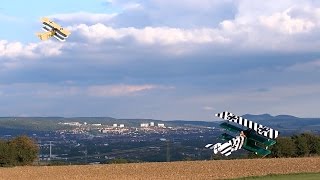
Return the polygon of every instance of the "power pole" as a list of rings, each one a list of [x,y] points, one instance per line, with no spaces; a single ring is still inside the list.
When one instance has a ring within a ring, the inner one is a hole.
[[[50,144],[48,145],[50,146],[49,149],[50,152],[49,157],[49,158],[51,162],[52,152],[52,146],[51,142],[53,141],[49,141]]]
[[[84,146],[86,146],[85,155],[85,163],[86,165],[88,161],[87,160],[87,153],[88,155],[87,145]]]
[[[167,146],[166,151],[166,161],[169,162],[170,162],[170,140],[169,139],[161,138],[160,137],[160,141],[167,143],[166,144],[166,148]]]
[[[170,162],[170,140],[165,141],[167,142],[167,147],[166,160],[168,162]]]

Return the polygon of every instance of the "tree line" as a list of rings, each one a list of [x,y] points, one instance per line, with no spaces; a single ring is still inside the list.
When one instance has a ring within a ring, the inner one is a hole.
[[[304,134],[294,135],[290,137],[281,137],[277,138],[277,143],[274,145],[270,147],[271,153],[268,157],[298,157],[315,156],[320,155],[320,136],[308,133],[302,133]]]
[[[37,143],[30,138],[26,136],[19,136],[11,140],[0,140],[0,167],[14,166],[31,165],[38,157],[39,149]]]

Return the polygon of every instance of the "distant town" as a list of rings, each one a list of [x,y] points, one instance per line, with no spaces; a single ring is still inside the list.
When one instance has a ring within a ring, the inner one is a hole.
[[[86,122],[82,123],[78,122],[60,122],[57,124],[69,126],[74,127],[70,130],[63,130],[60,132],[66,132],[70,133],[71,132],[76,134],[83,133],[87,133],[93,131],[98,131],[102,133],[118,133],[123,134],[138,130],[138,128],[131,127],[127,126],[124,124],[117,124],[115,123],[111,125],[103,125],[100,123],[89,124]],[[166,127],[164,123],[160,123],[151,122],[147,123],[141,123],[139,127],[144,129],[142,130],[149,131],[154,130],[158,130],[166,128],[172,129],[172,127]]]
[[[23,135],[27,135],[36,141],[40,149],[39,158],[39,164],[89,164],[121,162],[154,162],[190,160],[204,160],[213,158],[212,151],[204,148],[206,144],[220,141],[219,136],[224,129],[219,128],[219,123],[215,122],[197,121],[166,121],[147,119],[117,119],[105,117],[68,118],[56,117],[4,117],[0,119],[0,135],[2,139],[10,139],[16,136]],[[303,119],[290,116],[278,116],[274,117],[269,115],[254,116],[248,115],[249,119],[261,120],[265,124],[280,130],[282,136],[290,135],[305,131],[319,134],[319,119],[315,118]],[[235,156],[239,156],[248,154],[243,151],[239,151]]]
[[[212,126],[206,126],[187,124],[170,126],[169,123],[144,120],[140,120],[141,123],[133,125],[129,123],[95,123],[87,122],[83,121],[66,121],[54,122],[60,127],[56,130],[44,131],[38,131],[32,130],[22,133],[32,137],[38,143],[40,150],[39,159],[39,163],[50,164],[54,163],[61,164],[77,164],[100,163],[107,163],[120,160],[124,161],[133,162],[166,161],[173,161],[187,159],[209,159],[212,153],[204,148],[205,144],[214,140],[218,136],[220,130]],[[9,130],[4,128],[2,132],[2,138],[9,139],[16,135],[21,134],[19,129],[13,129]],[[20,120],[19,119],[9,120],[16,122]],[[37,123],[29,121],[32,125]]]

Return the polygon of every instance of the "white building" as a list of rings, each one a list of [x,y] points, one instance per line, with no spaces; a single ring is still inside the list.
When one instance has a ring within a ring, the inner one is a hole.
[[[141,123],[140,127],[148,127],[150,125],[147,123]]]
[[[92,124],[92,126],[101,126],[103,124]]]
[[[119,126],[120,128],[124,128],[124,124],[120,124]]]
[[[154,122],[150,122],[150,126],[153,127],[154,126]]]
[[[113,127],[117,127],[117,124],[113,124]]]
[[[158,123],[158,127],[164,127],[166,126],[162,123]]]
[[[66,123],[59,122],[58,124],[66,125],[73,126],[81,126],[81,123],[77,122],[64,122]]]

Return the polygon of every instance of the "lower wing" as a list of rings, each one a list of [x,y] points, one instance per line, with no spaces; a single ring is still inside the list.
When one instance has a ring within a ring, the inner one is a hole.
[[[60,36],[59,34],[55,33],[54,35],[54,39],[55,38],[60,41],[64,42],[65,40],[65,38]]]
[[[220,153],[226,156],[229,156],[232,152],[242,148],[243,145],[245,141],[245,137],[241,136],[236,136],[236,137],[222,144],[221,143],[213,144],[207,144],[205,147],[213,150],[214,154]]]

